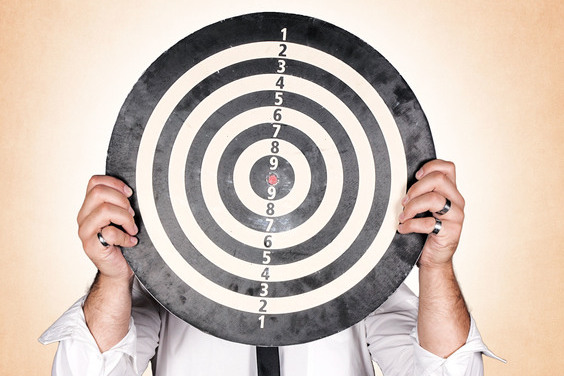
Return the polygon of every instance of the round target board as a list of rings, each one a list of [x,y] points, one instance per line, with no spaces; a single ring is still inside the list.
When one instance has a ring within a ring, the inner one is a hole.
[[[139,79],[122,108],[111,138],[107,161],[107,173],[123,180],[134,189],[132,203],[139,223],[138,246],[122,251],[141,283],[170,312],[203,331],[228,340],[260,346],[277,346],[307,342],[341,331],[357,323],[383,303],[404,280],[419,256],[426,235],[400,235],[396,230],[403,196],[420,164],[436,157],[428,123],[413,93],[397,71],[378,52],[357,37],[333,25],[313,18],[284,13],[258,13],[231,18],[204,28],[183,39],[160,56]]]

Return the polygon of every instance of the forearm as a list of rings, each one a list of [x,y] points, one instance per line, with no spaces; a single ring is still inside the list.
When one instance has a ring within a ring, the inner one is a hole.
[[[128,278],[110,278],[98,273],[84,304],[84,314],[86,323],[96,342],[101,352],[105,352],[111,348],[124,338],[128,331],[131,314],[131,292],[132,276]]]
[[[454,274],[452,261],[439,266],[421,266],[419,272],[420,296],[418,318],[418,334],[420,345],[430,352],[445,358],[466,343],[470,326],[470,317],[463,297]]]

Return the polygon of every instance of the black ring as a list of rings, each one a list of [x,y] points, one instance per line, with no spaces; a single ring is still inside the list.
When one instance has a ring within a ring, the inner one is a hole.
[[[442,228],[442,221],[439,219],[438,218],[434,218],[435,220],[435,224],[434,228],[432,232],[434,234],[438,234]]]
[[[447,198],[445,198],[446,200],[444,207],[439,211],[436,212],[436,214],[443,215],[447,213],[451,208],[451,201]]]
[[[110,244],[107,243],[103,237],[100,230],[97,234],[98,239],[102,246],[104,246],[106,248],[110,247]]]

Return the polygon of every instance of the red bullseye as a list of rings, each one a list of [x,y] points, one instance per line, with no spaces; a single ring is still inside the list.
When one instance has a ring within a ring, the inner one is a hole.
[[[270,173],[267,178],[267,181],[269,185],[273,185],[272,186],[277,184],[279,180],[277,175],[273,173]]]

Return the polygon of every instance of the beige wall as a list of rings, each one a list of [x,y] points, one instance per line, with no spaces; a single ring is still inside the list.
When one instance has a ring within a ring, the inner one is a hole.
[[[564,280],[564,229],[562,223],[564,168],[564,130],[562,104],[564,100],[564,7],[559,0],[448,1],[348,1],[346,7],[339,2],[291,0],[279,1],[239,1],[171,2],[105,1],[93,2],[4,0],[0,5],[0,242],[1,256],[0,373],[4,375],[48,374],[55,346],[41,346],[36,339],[61,312],[84,292],[95,272],[82,252],[76,233],[75,219],[89,175],[104,172],[105,152],[115,117],[131,86],[154,58],[182,37],[207,24],[233,15],[262,10],[278,10],[312,15],[340,25],[374,45],[402,73],[419,98],[430,121],[439,156],[458,162],[460,188],[468,202],[465,230],[456,260],[458,274],[469,305],[490,348],[510,362],[506,365],[486,359],[488,375],[553,375],[563,370],[564,304],[561,288]]]

